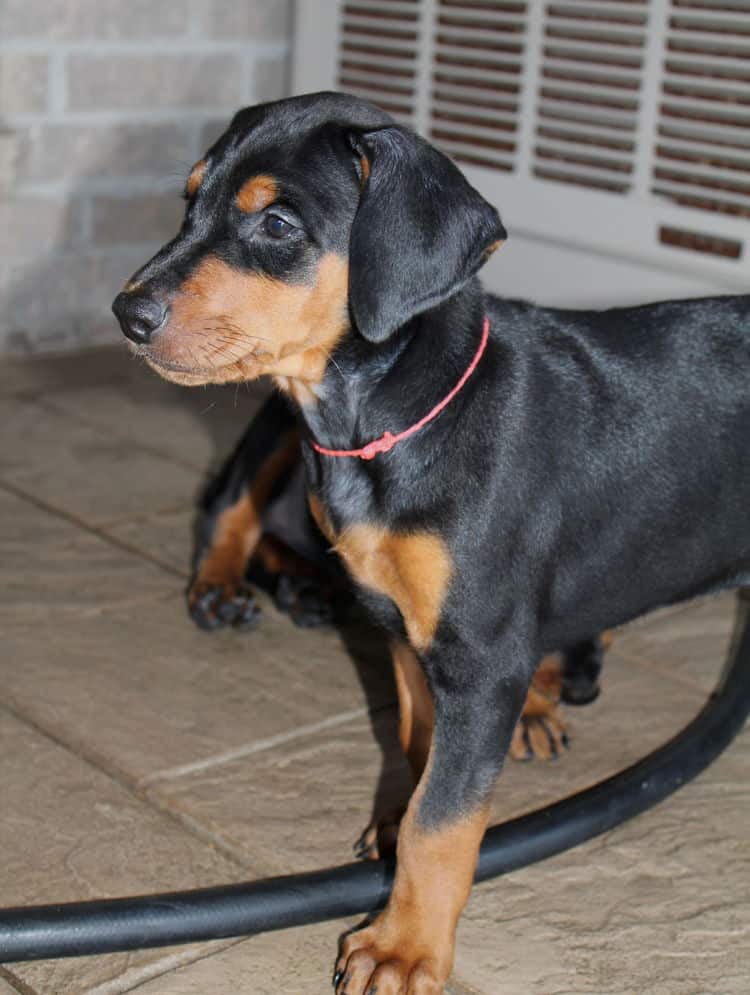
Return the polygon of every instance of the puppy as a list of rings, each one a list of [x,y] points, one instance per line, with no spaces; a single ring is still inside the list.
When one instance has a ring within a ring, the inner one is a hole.
[[[178,235],[138,272],[113,307],[136,352],[168,380],[187,385],[235,382],[269,374],[295,404],[301,429],[310,505],[320,528],[342,558],[374,615],[390,634],[401,710],[401,738],[419,782],[399,828],[395,885],[384,912],[343,941],[333,976],[337,995],[433,995],[442,991],[452,965],[456,922],[468,896],[493,789],[539,659],[549,649],[571,645],[660,605],[750,580],[750,298],[745,296],[671,302],[601,312],[548,309],[488,295],[475,274],[507,236],[498,215],[445,156],[374,106],[342,94],[315,94],[243,110],[188,177],[186,218]]]

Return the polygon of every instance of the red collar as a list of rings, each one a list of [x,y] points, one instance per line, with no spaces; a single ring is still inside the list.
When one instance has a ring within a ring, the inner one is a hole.
[[[481,341],[476,353],[466,370],[451,391],[426,415],[422,419],[405,430],[395,435],[388,431],[384,432],[382,436],[370,442],[362,448],[349,450],[334,450],[323,447],[311,440],[312,447],[318,452],[324,455],[338,457],[358,457],[365,460],[373,459],[378,453],[384,453],[389,451],[399,442],[417,432],[441,413],[441,412],[460,391],[474,371],[482,356],[487,344],[489,333],[489,318],[485,315]]]

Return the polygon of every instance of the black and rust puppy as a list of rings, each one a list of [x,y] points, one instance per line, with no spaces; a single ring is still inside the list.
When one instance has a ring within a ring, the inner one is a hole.
[[[506,236],[498,216],[447,158],[373,106],[343,95],[317,94],[244,110],[189,176],[186,218],[179,234],[139,271],[115,303],[115,312],[138,353],[160,374],[183,385],[241,381],[269,373],[297,405],[311,503],[315,516],[392,638],[404,744],[420,780],[399,830],[395,884],[386,908],[371,924],[344,939],[334,981],[339,995],[440,993],[452,966],[455,924],[469,893],[490,797],[538,660],[546,650],[574,643],[665,603],[750,580],[750,297],[730,297],[674,302],[603,312],[561,311],[484,294],[475,273]]]

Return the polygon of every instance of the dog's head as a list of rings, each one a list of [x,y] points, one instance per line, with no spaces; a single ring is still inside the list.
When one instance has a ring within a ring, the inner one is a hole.
[[[139,352],[162,376],[183,384],[221,383],[251,379],[267,373],[312,387],[321,380],[331,351],[348,331],[378,343],[411,318],[448,298],[470,279],[505,234],[496,211],[470,185],[449,159],[373,105],[345,95],[329,93],[293,98],[238,112],[227,131],[192,169],[185,186],[186,212],[180,232],[137,272],[112,305],[124,332]]]

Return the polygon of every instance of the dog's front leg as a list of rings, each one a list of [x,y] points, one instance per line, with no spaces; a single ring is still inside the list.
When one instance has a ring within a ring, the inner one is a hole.
[[[426,766],[400,826],[397,847],[397,871],[392,893],[384,911],[369,925],[344,938],[333,981],[338,995],[440,995],[452,968],[456,924],[469,894],[481,841],[486,827],[490,795],[522,707],[534,667],[535,655],[529,648],[519,660],[517,647],[511,664],[500,670],[499,662],[510,658],[496,647],[479,661],[468,647],[452,641],[449,648],[433,649],[424,659],[434,701],[434,732]]]

